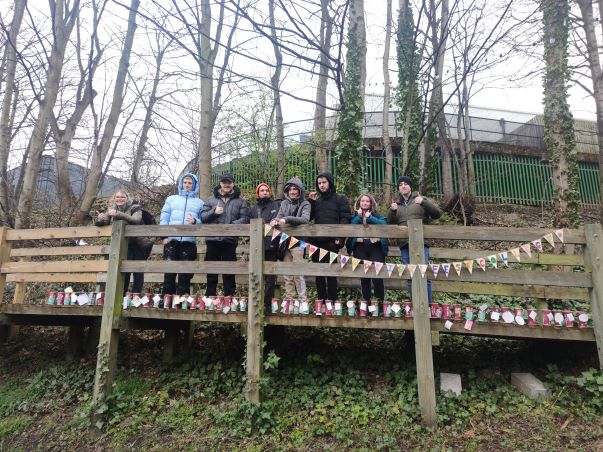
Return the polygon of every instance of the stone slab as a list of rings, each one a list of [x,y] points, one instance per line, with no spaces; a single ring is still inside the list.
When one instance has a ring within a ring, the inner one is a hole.
[[[462,387],[461,378],[460,374],[444,373],[440,373],[440,391],[449,395],[460,396],[462,391]]]
[[[511,383],[521,392],[531,398],[536,399],[540,398],[543,399],[548,399],[550,394],[544,386],[542,382],[531,373],[511,373]]]

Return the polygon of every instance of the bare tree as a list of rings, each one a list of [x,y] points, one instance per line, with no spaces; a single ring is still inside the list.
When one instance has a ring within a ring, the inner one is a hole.
[[[382,143],[385,154],[384,194],[386,204],[392,197],[392,182],[393,154],[391,141],[389,133],[389,119],[390,111],[389,107],[390,101],[390,85],[389,68],[390,48],[392,28],[392,0],[387,0],[386,21],[383,60],[384,94],[383,102],[382,127]]]
[[[275,57],[275,68],[271,80],[273,100],[273,108],[275,120],[276,132],[277,158],[277,170],[278,174],[277,178],[276,195],[277,199],[283,197],[285,170],[284,128],[280,96],[280,82],[283,58],[282,54],[278,45],[277,46],[278,39],[276,31],[275,14],[275,0],[269,0],[269,12],[273,46]]]

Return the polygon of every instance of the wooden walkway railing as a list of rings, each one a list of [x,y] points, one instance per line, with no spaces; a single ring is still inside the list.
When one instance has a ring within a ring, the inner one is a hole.
[[[359,287],[359,277],[383,277],[387,289],[406,289],[409,274],[388,276],[385,270],[365,276],[361,265],[353,271],[351,265],[279,262],[263,261],[264,224],[254,219],[250,225],[125,226],[121,221],[110,227],[21,230],[0,229],[0,290],[4,300],[7,284],[16,284],[12,302],[0,304],[0,329],[6,333],[19,324],[70,325],[70,341],[73,347],[82,340],[78,331],[85,325],[100,327],[94,397],[96,404],[102,404],[110,392],[115,371],[120,330],[133,328],[166,329],[166,352],[174,345],[178,330],[193,332],[195,322],[218,322],[241,323],[246,333],[247,400],[259,403],[261,396],[258,384],[263,366],[263,331],[265,325],[274,325],[414,330],[419,397],[424,424],[435,425],[436,417],[432,340],[437,333],[466,334],[499,337],[591,341],[596,341],[599,361],[603,366],[603,235],[600,224],[586,226],[582,229],[564,231],[564,242],[576,248],[576,254],[535,253],[530,257],[522,255],[520,263],[509,253],[511,267],[483,270],[476,267],[472,274],[464,270],[459,276],[452,270],[447,277],[441,271],[435,279],[430,272],[425,279],[416,274],[412,280],[413,318],[385,318],[301,315],[273,315],[264,313],[263,280],[265,275],[336,276],[342,287]],[[447,226],[424,226],[419,222],[411,222],[408,228],[396,226],[304,226],[283,228],[283,232],[296,237],[384,237],[409,240],[411,264],[422,264],[424,240],[438,240],[438,246],[431,247],[431,260],[448,262],[474,259],[542,237],[548,230],[528,228],[490,228]],[[466,330],[461,322],[455,322],[448,330],[440,319],[431,319],[427,298],[427,277],[432,279],[434,292],[515,296],[535,299],[538,308],[545,308],[548,300],[581,300],[590,302],[593,327],[579,328],[511,325],[499,323],[476,322],[471,330]],[[207,273],[235,274],[238,284],[247,285],[248,311],[225,314],[220,312],[147,308],[122,309],[123,272],[145,272],[146,282],[162,282],[164,272],[195,273],[194,282],[203,282]],[[242,245],[246,259],[233,262],[126,261],[126,238],[136,236],[193,236],[197,237],[234,236],[248,238],[249,245]],[[29,283],[64,284],[97,284],[97,291],[105,289],[105,306],[51,306],[31,303],[27,296]],[[40,247],[43,242],[78,238],[109,240],[106,245]],[[456,244],[477,242],[491,250],[459,248]],[[393,248],[389,255],[397,256],[398,250]],[[441,247],[445,242],[452,242],[452,247]]]

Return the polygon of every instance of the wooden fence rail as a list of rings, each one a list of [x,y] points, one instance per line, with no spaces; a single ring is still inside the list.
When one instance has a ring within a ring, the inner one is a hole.
[[[362,264],[354,270],[351,265],[279,262],[263,261],[264,227],[260,220],[252,220],[250,225],[127,226],[118,221],[110,227],[21,230],[0,229],[0,295],[4,297],[7,284],[16,284],[13,302],[0,304],[0,332],[25,324],[69,325],[75,332],[84,325],[100,325],[97,362],[93,398],[96,404],[104,404],[110,392],[115,371],[120,329],[162,329],[166,331],[166,354],[175,342],[178,330],[192,332],[196,322],[224,322],[241,324],[246,334],[246,398],[257,403],[261,402],[260,381],[263,365],[263,333],[265,325],[285,325],[295,327],[317,327],[414,330],[419,401],[424,424],[434,425],[437,419],[432,351],[432,332],[496,337],[591,341],[596,341],[599,361],[603,366],[603,235],[600,224],[587,226],[583,229],[564,230],[564,243],[578,246],[579,253],[571,255],[547,253],[522,254],[520,260],[508,254],[509,268],[481,270],[476,266],[473,272],[428,274],[425,279],[416,274],[412,279],[413,318],[368,318],[268,315],[264,313],[263,282],[265,275],[276,275],[329,276],[337,276],[340,287],[358,287],[361,277],[383,278],[387,289],[405,289],[410,278],[408,272],[390,277],[384,269],[378,274],[365,275]],[[434,262],[472,260],[540,238],[553,231],[533,228],[498,228],[443,226],[424,226],[419,222],[410,222],[408,227],[344,225],[284,227],[283,232],[304,240],[320,237],[380,237],[408,241],[411,264],[422,264],[424,240],[435,241],[430,254]],[[477,323],[468,331],[458,321],[448,330],[441,321],[430,319],[427,292],[427,278],[432,279],[434,292],[501,295],[534,298],[538,301],[574,299],[590,302],[593,328],[532,327],[494,323]],[[145,272],[145,282],[155,283],[163,281],[163,272],[194,273],[193,283],[203,283],[207,273],[233,274],[248,296],[248,312],[223,314],[218,312],[157,309],[123,309],[123,272]],[[219,236],[242,237],[247,243],[238,247],[242,257],[237,262],[169,261],[155,260],[163,247],[155,245],[153,261],[130,261],[125,259],[127,238],[136,236],[158,237],[179,236],[210,237]],[[29,283],[68,283],[93,283],[105,288],[105,306],[75,307],[28,303],[27,288]],[[75,246],[65,246],[65,242],[77,238],[110,240],[109,244]],[[466,245],[475,242],[490,249],[460,248],[459,241]],[[391,246],[389,256],[399,258],[399,249]],[[560,266],[562,271],[546,270],[547,265]],[[451,247],[441,246],[448,241],[455,241]],[[58,240],[59,246],[46,245]],[[308,285],[313,285],[313,279],[308,278]],[[78,334],[69,334],[78,341]],[[43,240],[45,246],[35,246]]]

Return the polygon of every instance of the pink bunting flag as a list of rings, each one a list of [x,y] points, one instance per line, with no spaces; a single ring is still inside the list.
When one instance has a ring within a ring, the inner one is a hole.
[[[481,269],[484,271],[486,270],[486,260],[483,258],[477,258],[476,261]]]
[[[465,260],[464,263],[466,267],[470,274],[472,274],[473,268],[473,260]]]
[[[384,264],[380,262],[374,262],[375,272],[378,275],[382,268]]]
[[[346,265],[349,260],[349,257],[345,255],[342,255],[340,261],[341,268],[342,268]]]
[[[309,256],[311,257],[318,249],[319,248],[313,245],[309,245]]]
[[[520,246],[521,250],[523,250],[530,258],[531,256],[531,250],[530,243],[526,243]]]
[[[542,245],[542,241],[540,239],[536,239],[531,242],[534,246],[538,253],[544,253],[544,250]]]
[[[553,234],[552,232],[543,236],[543,237],[551,246],[552,247],[556,246],[555,245]]]
[[[507,265],[508,267],[508,253],[506,252],[500,252],[499,255],[500,259],[506,267]]]
[[[299,246],[300,250],[304,250],[309,244],[307,242],[300,240],[299,242]]]
[[[444,272],[446,277],[448,278],[449,277],[450,267],[451,269],[451,264],[449,263],[443,263],[442,265],[441,263],[441,268],[442,268]]]
[[[361,261],[361,260],[356,258],[352,258],[352,269],[353,271],[357,268]]]
[[[402,276],[404,272],[407,267],[406,265],[402,264],[397,264],[398,269],[398,273],[400,277]],[[409,270],[410,272],[410,269]],[[412,275],[411,276],[412,278]]]
[[[428,266],[429,265],[423,264],[419,264],[418,267],[422,278],[423,277],[424,279]]]
[[[290,249],[294,247],[298,242],[299,244],[299,239],[295,238],[296,237],[291,237],[289,246],[288,248]]]
[[[289,238],[288,234],[282,233],[280,238],[279,240],[279,244],[281,244]]]
[[[487,257],[487,259],[491,266],[495,267],[493,268],[498,268],[497,263],[497,258],[495,254]]]
[[[319,248],[319,261],[323,261],[321,260],[327,255],[329,251],[325,249]]]
[[[440,265],[436,264],[431,264],[431,269],[435,279],[436,277],[437,279],[437,275],[439,271],[440,267]]]
[[[564,242],[564,231],[563,229],[559,229],[553,232],[555,233],[555,234],[563,244]]]
[[[407,265],[408,270],[411,278],[415,276],[414,275],[416,269],[416,265],[412,264],[408,264],[410,265]]]
[[[518,263],[519,262],[521,261],[520,253],[520,249],[518,248],[512,248],[514,249],[510,249],[511,254],[514,256]]]
[[[330,252],[329,259],[329,263],[332,264],[335,262],[338,256],[338,254],[334,252]]]
[[[275,229],[274,229],[272,233],[272,240],[273,240],[278,237],[281,233],[279,230]]]
[[[389,278],[392,274],[396,266],[396,264],[388,263],[386,263],[386,267]]]
[[[268,225],[264,225],[264,235],[267,236],[270,232],[272,228],[271,226],[267,224]]]
[[[455,262],[454,261],[453,266],[458,276],[460,276],[462,269],[462,262]]]
[[[372,264],[372,261],[365,260],[364,263],[364,273],[366,274],[370,268]]]

